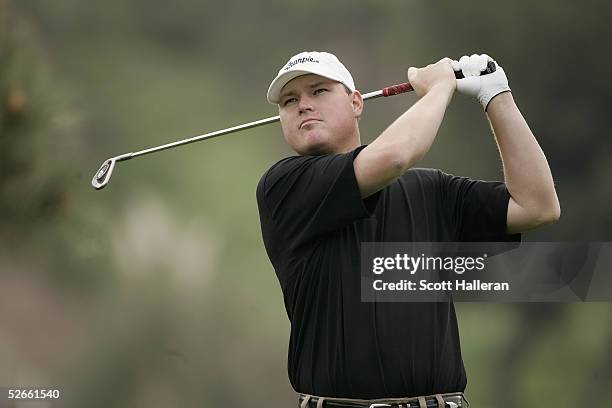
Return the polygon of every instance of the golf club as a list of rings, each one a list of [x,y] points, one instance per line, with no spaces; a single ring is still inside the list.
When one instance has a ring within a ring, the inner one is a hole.
[[[131,152],[110,158],[103,162],[100,168],[95,174],[91,183],[94,188],[99,190],[105,187],[109,182],[116,163],[137,157],[200,141],[235,132],[260,126],[279,121],[281,116],[276,116],[267,118],[193,137],[167,144],[135,152]],[[412,86],[408,82],[395,85],[371,92],[363,95],[363,100],[373,99],[381,97],[386,97],[412,91]],[[489,61],[486,69],[481,72],[481,75],[490,74],[496,70],[496,66],[493,61]],[[462,71],[455,71],[455,76],[458,80],[464,77]]]

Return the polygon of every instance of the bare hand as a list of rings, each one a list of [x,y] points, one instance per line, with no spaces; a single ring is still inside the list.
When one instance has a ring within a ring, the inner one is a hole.
[[[444,58],[434,64],[431,64],[423,68],[410,67],[407,72],[408,80],[414,89],[416,94],[420,98],[435,88],[441,88],[452,94],[456,89],[457,84],[452,65],[453,60],[449,58]]]

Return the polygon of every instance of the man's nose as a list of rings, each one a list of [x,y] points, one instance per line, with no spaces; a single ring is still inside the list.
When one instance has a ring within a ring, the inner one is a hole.
[[[313,109],[313,102],[309,95],[304,95],[300,97],[298,105],[300,113],[302,113],[306,111],[312,111]]]

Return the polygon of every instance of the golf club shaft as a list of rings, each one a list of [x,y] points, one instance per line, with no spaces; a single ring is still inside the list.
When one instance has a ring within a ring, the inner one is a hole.
[[[125,161],[136,157],[157,152],[192,143],[239,131],[256,127],[275,122],[280,121],[280,116],[276,116],[267,118],[228,128],[193,137],[167,144],[135,152],[131,152],[116,156],[106,160],[95,174],[91,183],[95,189],[102,189],[108,184],[116,163],[121,161]],[[362,95],[364,100],[390,96],[411,91],[413,90],[412,86],[408,83],[404,83],[388,87]]]
[[[220,130],[178,141],[160,146],[147,149],[136,152],[128,153],[117,157],[115,161],[123,161],[136,157],[184,145],[219,136],[276,122],[280,120],[280,116],[275,116]],[[383,88],[383,89],[367,93],[362,95],[363,101],[382,97],[386,97],[408,92],[412,91],[413,87],[407,82],[403,83]],[[491,60],[483,74],[487,74],[495,71],[496,67]],[[463,78],[463,73],[456,70],[455,75],[457,79]]]
[[[280,120],[280,115],[267,118],[228,128],[200,135],[159,146],[150,148],[136,152],[132,152],[116,157],[114,161],[124,161],[136,157],[145,155],[196,142],[235,132],[252,128],[276,122]],[[365,94],[362,96],[364,101],[370,99],[381,97],[385,97],[407,92],[414,90],[409,83],[403,83]]]

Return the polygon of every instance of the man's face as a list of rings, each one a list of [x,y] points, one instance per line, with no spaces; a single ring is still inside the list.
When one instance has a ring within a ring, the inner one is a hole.
[[[341,83],[314,74],[310,74],[294,78],[283,87],[279,104],[279,111],[283,134],[287,142],[299,155],[315,155],[346,152],[358,146],[360,142],[357,119],[361,114],[363,106],[363,101],[358,91],[347,94],[346,90]]]

